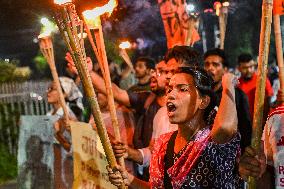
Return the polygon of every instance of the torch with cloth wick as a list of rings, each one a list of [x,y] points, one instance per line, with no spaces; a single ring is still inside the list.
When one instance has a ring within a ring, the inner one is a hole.
[[[120,55],[124,60],[131,70],[133,73],[134,71],[133,65],[129,56],[126,50],[127,49],[131,48],[131,45],[129,41],[123,41],[125,42],[121,42],[119,46],[120,50],[119,53]]]
[[[108,103],[113,127],[114,129],[114,136],[116,141],[121,141],[119,126],[116,114],[114,99],[113,94],[109,69],[107,57],[105,47],[103,34],[100,16],[106,13],[111,14],[113,10],[117,5],[116,0],[110,0],[108,3],[100,7],[97,7],[91,10],[84,11],[82,14],[82,20],[84,21],[87,34],[92,47],[95,54],[97,58],[105,83],[107,94]],[[119,164],[125,169],[125,163],[123,157],[118,159]],[[90,28],[94,29],[94,37],[95,35],[96,45],[91,33]]]
[[[115,156],[105,127],[99,107],[97,99],[91,80],[89,72],[87,67],[86,56],[84,45],[83,34],[83,22],[79,18],[77,14],[75,9],[75,5],[69,0],[58,0],[54,3],[58,5],[55,8],[55,18],[61,34],[69,50],[74,62],[80,78],[82,82],[86,96],[91,106],[93,116],[97,127],[97,131],[99,136],[106,155],[106,158],[111,168],[114,169],[117,164]],[[120,188],[125,188],[124,183]],[[118,171],[117,174],[121,174]]]
[[[64,117],[63,115],[64,120],[67,124],[67,130],[70,131],[68,127],[69,121],[69,113],[65,100],[61,86],[55,64],[54,54],[53,45],[51,37],[51,34],[55,28],[48,27],[48,26],[52,26],[51,22],[47,20],[49,19],[44,18],[41,21],[44,26],[44,29],[38,37],[40,49],[43,55],[47,61],[51,71],[53,79],[55,83],[59,97],[59,101],[64,113]],[[58,122],[56,122],[54,127],[59,127],[55,134],[56,139],[58,140],[60,144],[62,144],[63,148],[68,151],[70,150],[70,146],[69,142],[65,139],[62,133]]]
[[[187,34],[185,40],[185,44],[188,46],[193,46],[195,42],[199,40],[200,39],[199,35],[197,31],[199,26],[199,13],[195,10],[195,6],[192,4],[187,4],[186,6],[186,10],[188,17],[187,24],[188,22],[188,26]]]
[[[225,36],[227,23],[228,13],[228,8],[230,4],[228,1],[226,1],[222,3],[218,1],[217,0],[214,4],[214,7],[216,11],[216,15],[218,16],[219,20],[220,38],[220,49],[224,49]]]

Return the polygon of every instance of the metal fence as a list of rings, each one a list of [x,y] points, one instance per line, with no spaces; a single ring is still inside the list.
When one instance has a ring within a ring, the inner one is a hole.
[[[6,146],[11,154],[16,155],[17,153],[17,149],[19,129],[19,121],[20,115],[44,115],[51,109],[47,102],[46,95],[46,91],[50,82],[51,81],[30,81],[28,82],[16,83],[16,82],[0,84],[0,144]]]

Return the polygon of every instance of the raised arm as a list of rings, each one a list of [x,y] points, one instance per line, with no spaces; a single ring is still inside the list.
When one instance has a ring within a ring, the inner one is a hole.
[[[112,88],[114,99],[121,104],[126,106],[128,107],[130,106],[130,102],[128,94],[126,90],[121,89],[116,85],[112,83]],[[91,71],[90,74],[93,85],[95,89],[99,91],[99,92],[104,94],[107,95],[106,92],[105,84],[104,83],[104,79],[96,73],[93,71]]]
[[[92,62],[90,58],[87,59],[88,68],[94,88],[100,92],[106,95],[106,90],[103,78],[93,71],[92,70]],[[124,105],[129,107],[130,106],[130,102],[129,97],[127,93],[127,91],[120,89],[117,85],[113,84],[112,83],[112,87],[114,98],[115,100]],[[70,55],[66,55],[65,59],[68,61],[67,68],[74,74],[78,74],[77,70],[71,56]]]
[[[237,114],[235,100],[235,87],[234,82],[236,78],[233,74],[229,73],[225,73],[222,79],[222,88],[223,86],[222,96],[219,108],[216,117],[214,121],[212,132],[212,139],[217,143],[222,144],[230,141],[237,131]]]

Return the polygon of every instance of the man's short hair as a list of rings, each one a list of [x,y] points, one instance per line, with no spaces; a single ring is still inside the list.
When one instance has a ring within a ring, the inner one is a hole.
[[[229,66],[228,63],[226,55],[224,50],[223,50],[219,48],[213,48],[215,49],[208,50],[204,55],[204,61],[207,57],[212,56],[218,56],[222,58],[222,61],[223,67],[227,67]]]
[[[188,66],[201,66],[201,56],[199,52],[193,48],[188,46],[174,46],[174,47],[168,50],[165,57],[165,61],[166,63],[171,59],[173,58],[178,62],[182,64],[184,64]]]
[[[140,61],[141,62],[145,62],[145,65],[147,69],[155,69],[155,62],[152,58],[146,57],[139,57],[136,62]]]
[[[238,64],[240,65],[242,63],[246,63],[252,60],[253,60],[253,58],[251,54],[249,53],[243,53],[239,55],[238,58]]]

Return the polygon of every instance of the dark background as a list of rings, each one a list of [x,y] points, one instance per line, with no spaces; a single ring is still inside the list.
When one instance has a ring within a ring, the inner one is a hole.
[[[33,60],[39,53],[38,45],[35,40],[39,34],[40,30],[40,19],[45,16],[51,18],[51,9],[52,1],[40,0],[0,0],[0,59],[20,59],[20,66],[29,66],[33,71],[33,78],[37,79],[42,76],[37,74],[34,70],[36,70]],[[116,10],[104,25],[105,30],[104,34],[106,39],[116,44],[118,39],[126,38],[134,42],[139,38],[144,41],[144,47],[134,52],[133,59],[141,55],[148,55],[157,59],[163,56],[166,50],[166,40],[163,26],[158,6],[156,0],[119,0],[119,6]],[[225,45],[225,49],[230,58],[230,65],[233,67],[236,63],[236,58],[239,53],[245,51],[250,52],[257,56],[258,52],[259,38],[261,15],[261,0],[230,0],[230,6]],[[215,43],[213,26],[218,24],[218,20],[214,13],[202,13],[201,18],[203,22],[203,29],[206,33],[207,49],[213,48]],[[54,36],[56,51],[56,58],[59,68],[59,72],[62,73],[64,69],[64,55],[66,50],[60,36]],[[213,8],[214,0],[187,0],[197,4],[201,13],[204,9]],[[202,52],[202,42],[200,41],[194,46]],[[271,51],[271,56],[275,57],[273,47]],[[86,43],[87,53],[91,53],[87,44]],[[93,2],[100,3],[100,2],[93,0]]]

